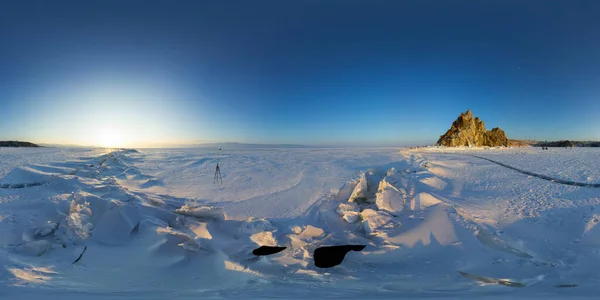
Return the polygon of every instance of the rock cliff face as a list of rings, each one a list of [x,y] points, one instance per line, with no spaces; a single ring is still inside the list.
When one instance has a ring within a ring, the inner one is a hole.
[[[484,124],[478,117],[473,117],[471,110],[468,110],[461,114],[456,121],[454,121],[450,129],[445,134],[441,136],[437,143],[438,146],[456,147],[463,146],[472,146],[476,147],[487,146],[493,147],[498,146],[508,146],[508,140],[503,130],[499,128],[494,128],[490,131],[486,131]]]
[[[499,146],[508,146],[508,140],[504,131],[498,127],[496,127],[486,132],[486,142],[483,146],[492,146],[490,147]]]

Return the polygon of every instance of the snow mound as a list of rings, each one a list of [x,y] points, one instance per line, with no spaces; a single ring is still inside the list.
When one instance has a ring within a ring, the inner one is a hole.
[[[401,231],[389,235],[388,242],[409,247],[414,247],[418,245],[429,246],[441,245],[444,246],[450,246],[460,241],[474,241],[473,237],[474,233],[471,229],[466,229],[464,225],[459,222],[451,207],[446,205],[442,205],[432,207],[428,210],[420,212],[422,218],[409,218],[405,223]],[[457,227],[463,229],[461,232],[457,231]],[[459,237],[459,233],[464,234]]]
[[[357,204],[353,202],[350,202],[346,203],[340,203],[337,209],[337,211],[347,223],[356,223],[360,218],[359,208]]]
[[[381,179],[373,170],[368,172],[362,173],[347,202],[366,203],[374,203],[375,194],[377,183]]]
[[[352,224],[361,221],[361,227],[367,235],[374,235],[379,231],[391,229],[400,226],[401,222],[393,219],[404,211],[406,200],[406,192],[403,188],[399,188],[394,185],[406,185],[406,181],[401,173],[397,172],[396,168],[391,168],[385,172],[386,176],[381,178],[376,170],[372,170],[362,174],[355,186],[352,193],[347,202],[342,202],[337,206],[336,211],[342,218],[346,222]]]
[[[266,232],[262,232],[256,233],[250,236],[250,240],[260,246],[277,246],[277,242],[273,235],[271,231],[264,231]]]
[[[200,238],[194,238],[189,234],[171,227],[157,227],[156,232],[162,239],[149,248],[155,254],[164,257],[164,263],[176,263],[182,261],[186,256],[186,252],[192,252],[193,253],[201,251],[210,251],[211,246],[207,243],[208,239]]]
[[[45,224],[45,225],[35,229],[28,234],[24,234],[23,240],[28,241],[32,241],[36,239],[45,237],[54,234],[57,230],[59,226],[60,223],[57,223],[49,221],[49,222]]]
[[[137,230],[140,219],[138,212],[135,206],[119,204],[116,207],[104,213],[95,226],[92,235],[93,239],[99,242],[109,245],[121,245],[130,242],[132,233]]]
[[[413,202],[412,200],[410,209],[413,210],[422,210],[427,208],[438,204],[442,202],[441,201],[430,194],[423,192],[421,192],[415,196]]]
[[[307,225],[304,229],[299,235],[301,238],[305,238],[305,239],[318,237],[323,235],[324,233],[323,229],[316,227],[315,227],[311,225]]]
[[[179,242],[183,242],[187,241],[191,239],[191,236],[188,234],[170,227],[163,228],[161,227],[157,228],[156,232],[161,235],[165,236],[172,237],[179,239],[178,243]]]
[[[223,210],[224,209],[220,207],[208,206],[199,206],[187,204],[178,209],[174,210],[174,213],[186,216],[199,218],[212,219],[224,219],[225,217]]]
[[[367,196],[368,187],[368,183],[365,172],[363,173],[359,179],[349,199],[348,198],[348,202],[365,202],[367,201],[366,194]]]
[[[202,223],[190,224],[188,226],[193,233],[199,238],[207,239],[211,239],[213,238],[207,227],[207,223],[203,222]]]
[[[249,218],[242,224],[239,230],[241,233],[252,234],[261,232],[266,231],[274,231],[275,229],[274,227],[268,219],[262,218],[254,219],[256,218]]]
[[[24,185],[28,185],[39,184],[49,182],[59,177],[55,173],[49,173],[45,172],[28,167],[23,166],[15,168],[4,177],[5,178],[0,179],[0,185],[3,186]]]
[[[27,167],[38,172],[60,175],[72,175],[78,170],[76,169],[80,168],[84,166],[77,166],[73,165],[65,166],[58,166],[42,164],[31,164],[27,166]]]
[[[448,185],[447,182],[444,181],[437,177],[427,177],[429,178],[424,178],[420,180],[420,182],[431,187],[432,188],[437,190],[440,191],[444,190],[447,186]]]
[[[67,218],[69,227],[72,228],[75,237],[79,239],[86,239],[90,237],[93,229],[93,223],[91,222],[92,212],[88,202],[78,203],[74,200],[72,200],[71,203],[68,217]]]
[[[361,225],[364,231],[367,235],[379,235],[379,231],[384,231],[394,229],[400,226],[402,224],[393,218],[393,216],[386,212],[373,210],[374,209],[364,209],[360,214],[362,221]]]
[[[163,182],[157,179],[148,179],[148,180],[141,184],[140,186],[143,188],[149,188],[157,186],[162,186],[164,185]]]
[[[406,191],[401,188],[396,188],[395,186],[388,182],[388,176],[380,182],[376,196],[376,200],[375,202],[379,210],[384,210],[388,212],[393,215],[397,215],[403,211],[405,205],[406,197]]]

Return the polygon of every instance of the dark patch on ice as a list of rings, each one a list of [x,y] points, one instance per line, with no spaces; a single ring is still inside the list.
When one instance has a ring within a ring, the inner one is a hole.
[[[139,227],[140,223],[139,220],[133,229],[132,229],[130,233],[133,234],[138,233],[139,231]]]
[[[275,254],[280,252],[286,249],[287,247],[267,246],[261,246],[258,248],[253,250],[252,253],[253,254],[257,256],[263,256]]]
[[[339,246],[330,246],[320,247],[315,250],[313,255],[314,261],[315,266],[321,268],[328,268],[336,266],[342,263],[344,259],[346,254],[350,251],[362,251],[367,245],[341,245]]]
[[[79,256],[72,264],[74,264],[81,260],[81,259],[83,255],[86,251],[87,250],[87,246],[85,246],[83,251],[82,252]]]
[[[44,184],[45,183],[40,183],[36,182],[34,183],[25,183],[7,184],[0,184],[0,188],[5,189],[14,189],[25,188],[29,187],[40,186]]]
[[[555,287],[560,288],[569,288],[576,287],[579,285],[575,284],[560,284]]]
[[[577,182],[565,180],[554,178],[544,175],[531,172],[516,168],[494,160],[474,155],[468,155],[470,156],[486,160],[504,167],[510,169],[514,170],[523,174],[535,177],[549,181],[561,184],[584,187],[595,188],[600,188],[600,183],[587,183]]]

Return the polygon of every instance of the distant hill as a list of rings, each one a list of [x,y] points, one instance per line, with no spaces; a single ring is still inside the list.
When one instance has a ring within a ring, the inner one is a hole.
[[[28,142],[16,141],[0,141],[0,147],[42,147],[38,145],[33,143]]]

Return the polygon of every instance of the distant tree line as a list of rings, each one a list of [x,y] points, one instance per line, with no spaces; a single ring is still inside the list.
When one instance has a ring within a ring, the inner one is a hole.
[[[562,140],[560,141],[550,141],[538,142],[534,144],[532,144],[532,146],[543,147],[600,147],[600,142],[596,141],[578,141]]]

